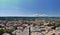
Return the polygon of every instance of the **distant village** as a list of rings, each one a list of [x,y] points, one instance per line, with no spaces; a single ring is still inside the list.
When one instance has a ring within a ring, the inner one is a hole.
[[[35,21],[30,20],[32,21],[25,20],[21,20],[13,21],[14,20],[10,21],[4,20],[0,20],[0,35],[60,35],[60,24],[55,21],[57,20],[49,20],[47,21],[43,19],[42,20],[38,19],[33,20]]]

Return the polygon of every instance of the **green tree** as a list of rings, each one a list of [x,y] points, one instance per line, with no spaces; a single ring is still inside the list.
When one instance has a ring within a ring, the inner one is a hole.
[[[1,35],[6,31],[4,29],[0,29],[0,35]]]
[[[13,30],[9,29],[7,29],[6,32],[11,34]]]

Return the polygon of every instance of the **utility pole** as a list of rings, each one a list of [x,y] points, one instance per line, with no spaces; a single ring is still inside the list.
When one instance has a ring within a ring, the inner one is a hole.
[[[31,31],[29,26],[29,35],[31,35]]]
[[[28,27],[29,25],[29,35],[31,35],[31,31],[30,26],[31,24],[29,22]]]

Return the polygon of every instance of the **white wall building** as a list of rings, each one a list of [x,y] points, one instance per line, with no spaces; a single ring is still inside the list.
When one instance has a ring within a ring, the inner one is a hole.
[[[8,33],[4,33],[1,35],[11,35]]]

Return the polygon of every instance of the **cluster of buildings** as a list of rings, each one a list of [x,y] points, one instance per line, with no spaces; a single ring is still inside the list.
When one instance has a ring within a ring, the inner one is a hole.
[[[36,19],[35,21],[22,20],[14,21],[12,21],[0,20],[0,29],[3,29],[8,30],[8,29],[12,30],[11,34],[10,34],[6,32],[1,35],[60,35],[60,27],[53,28],[58,25],[54,20],[50,20],[48,21]]]

